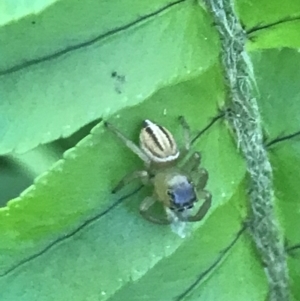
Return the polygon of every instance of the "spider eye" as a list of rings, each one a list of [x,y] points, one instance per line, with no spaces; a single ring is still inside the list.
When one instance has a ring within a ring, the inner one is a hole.
[[[175,196],[174,193],[172,191],[168,190],[167,193],[168,197],[169,196],[173,201]]]

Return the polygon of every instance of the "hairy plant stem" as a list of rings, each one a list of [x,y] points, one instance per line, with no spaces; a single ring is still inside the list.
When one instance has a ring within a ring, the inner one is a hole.
[[[274,196],[272,178],[272,168],[265,149],[260,121],[260,117],[253,87],[255,83],[251,62],[245,50],[246,35],[234,11],[232,0],[204,0],[214,19],[215,25],[219,33],[222,47],[222,60],[225,78],[228,89],[228,98],[230,101],[230,109],[226,116],[234,131],[237,137],[238,146],[241,150],[245,158],[249,175],[249,197],[251,205],[250,230],[256,246],[260,254],[268,280],[269,286],[269,300],[276,301],[285,301],[289,299],[288,280],[288,273],[283,239],[274,211]]]

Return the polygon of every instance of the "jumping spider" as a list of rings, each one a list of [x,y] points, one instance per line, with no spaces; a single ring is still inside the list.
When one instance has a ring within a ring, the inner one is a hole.
[[[126,175],[113,190],[114,193],[133,180],[140,178],[144,185],[154,185],[154,190],[153,195],[145,198],[140,205],[140,213],[146,219],[154,223],[161,224],[169,224],[173,222],[167,215],[161,216],[156,216],[150,209],[156,201],[162,202],[166,212],[169,210],[181,221],[192,222],[200,221],[207,213],[211,205],[211,195],[208,191],[204,190],[208,179],[208,174],[206,170],[200,167],[201,156],[199,152],[194,152],[184,163],[183,161],[189,153],[191,144],[190,128],[183,116],[179,117],[180,123],[183,129],[184,143],[183,149],[180,152],[172,135],[167,129],[148,120],[144,120],[142,128],[140,132],[140,147],[126,137],[117,129],[111,124],[106,122],[105,126],[114,133],[124,142],[126,146],[143,160],[145,164],[145,170],[138,170]],[[195,215],[186,214],[194,205],[199,199],[204,199],[204,202]]]

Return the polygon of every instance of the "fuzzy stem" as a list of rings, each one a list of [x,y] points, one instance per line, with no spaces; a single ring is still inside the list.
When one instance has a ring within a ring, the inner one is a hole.
[[[256,246],[260,253],[267,277],[269,285],[269,300],[274,301],[286,301],[289,299],[288,280],[288,273],[283,239],[274,211],[274,196],[272,178],[272,168],[267,155],[263,142],[263,138],[258,107],[253,87],[255,84],[251,62],[248,55],[245,50],[246,35],[238,19],[235,14],[231,0],[204,0],[205,4],[211,12],[220,37],[222,49],[222,60],[225,78],[228,89],[228,98],[232,101],[230,105],[231,109],[226,116],[237,137],[238,144],[245,158],[249,175],[251,214],[250,230]]]

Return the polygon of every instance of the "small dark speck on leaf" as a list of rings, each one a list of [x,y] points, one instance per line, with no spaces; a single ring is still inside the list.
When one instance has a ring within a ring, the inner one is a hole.
[[[122,92],[120,88],[116,87],[115,90],[118,94],[122,94]]]
[[[121,75],[119,74],[115,71],[111,72],[111,77],[115,79],[115,91],[119,94],[123,93],[122,92],[124,83],[126,82],[125,75]]]
[[[118,82],[124,83],[125,81],[125,76],[123,75],[118,74],[116,71],[114,71],[111,73],[111,77],[114,78],[116,78]]]
[[[36,21],[32,21],[31,24],[34,25],[36,24]]]

